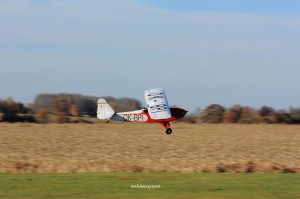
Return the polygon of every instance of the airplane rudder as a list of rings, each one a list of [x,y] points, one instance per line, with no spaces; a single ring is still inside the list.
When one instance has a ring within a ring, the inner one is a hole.
[[[115,112],[112,108],[107,102],[104,98],[100,98],[97,103],[98,104],[97,109],[97,118],[100,119],[110,119],[115,113]]]

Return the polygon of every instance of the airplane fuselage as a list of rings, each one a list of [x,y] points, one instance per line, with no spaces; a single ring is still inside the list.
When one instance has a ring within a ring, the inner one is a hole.
[[[186,110],[178,108],[170,108],[171,113],[171,117],[166,119],[152,119],[149,114],[147,109],[143,109],[134,111],[124,112],[117,113],[110,119],[119,121],[138,122],[146,122],[150,123],[152,122],[165,123],[173,121],[181,118],[184,117],[187,112]]]

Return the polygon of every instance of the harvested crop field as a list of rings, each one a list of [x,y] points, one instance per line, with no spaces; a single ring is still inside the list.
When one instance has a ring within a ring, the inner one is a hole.
[[[300,126],[294,125],[219,125],[172,123],[173,135],[166,135],[161,127],[156,124],[122,123],[74,124],[14,124],[0,123],[0,173],[36,172],[40,173],[63,172],[190,172],[261,172],[294,173],[300,173]]]

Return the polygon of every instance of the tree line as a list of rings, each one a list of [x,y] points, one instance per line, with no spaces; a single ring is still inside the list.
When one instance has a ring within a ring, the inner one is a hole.
[[[10,96],[5,100],[0,100],[0,121],[5,122],[31,122],[44,123],[55,122],[62,123],[69,122],[84,121],[83,119],[79,120],[77,118],[96,117],[97,103],[99,97],[91,96],[86,96],[78,94],[70,94],[63,93],[59,94],[41,94],[37,96],[32,104],[25,105],[20,102],[15,102]],[[181,120],[182,122],[195,123],[227,123],[250,124],[262,123],[275,124],[300,124],[300,108],[291,108],[288,110],[277,110],[268,106],[264,106],[258,109],[253,108],[246,106],[236,105],[226,108],[218,104],[211,104],[202,110],[198,109],[193,113],[189,114]],[[130,98],[122,98],[118,99],[113,97],[104,97],[116,112],[135,110],[141,108],[141,104],[138,100]]]
[[[203,110],[198,110],[196,113],[188,115],[184,120],[191,123],[227,123],[250,124],[264,123],[273,124],[300,124],[300,108],[291,108],[288,110],[277,110],[271,107],[267,106],[263,106],[258,109],[252,108],[247,106],[235,105],[227,109],[221,105],[217,104],[212,104],[208,106]]]
[[[88,117],[96,117],[97,103],[99,97],[91,96],[86,96],[78,94],[70,94],[63,93],[59,94],[39,94],[35,99],[33,103],[25,106],[23,103],[15,102],[10,96],[5,100],[0,100],[0,113],[2,113],[2,119],[0,116],[0,121],[5,122],[33,122],[42,123],[57,122],[59,123],[72,122],[71,118],[76,118],[72,121],[78,121],[77,118]],[[127,111],[141,108],[141,104],[138,100],[130,98],[122,98],[118,99],[113,97],[105,97],[109,102],[113,109],[118,112],[123,111]]]

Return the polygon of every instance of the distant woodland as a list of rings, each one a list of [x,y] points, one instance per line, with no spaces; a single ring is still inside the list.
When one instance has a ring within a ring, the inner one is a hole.
[[[11,96],[4,100],[0,99],[0,122],[23,122],[46,123],[66,123],[79,122],[94,123],[87,119],[96,117],[97,103],[99,97],[91,96],[86,96],[78,94],[41,94],[37,96],[32,104],[24,104],[20,102],[15,102]],[[291,108],[288,110],[277,110],[268,106],[264,106],[258,109],[252,108],[247,106],[233,105],[232,107],[226,108],[218,104],[212,104],[203,109],[198,109],[193,113],[189,113],[187,116],[180,120],[181,122],[196,123],[227,123],[250,124],[264,123],[273,124],[300,124],[300,108]],[[116,112],[135,110],[141,108],[141,104],[138,100],[130,98],[122,98],[118,99],[113,97],[104,97]]]
[[[268,106],[264,106],[258,109],[252,108],[248,106],[234,105],[232,107],[226,108],[218,104],[211,104],[204,109],[196,111],[196,113],[191,114],[184,118],[184,120],[190,123],[227,123],[250,124],[256,124],[260,123],[275,124],[300,124],[300,108],[291,108],[288,110],[277,110],[273,108]]]
[[[97,101],[100,97],[89,96],[85,96],[78,94],[66,94],[41,94],[37,96],[32,104],[25,105],[20,102],[15,102],[10,96],[5,100],[0,100],[0,113],[2,113],[2,118],[0,118],[0,121],[5,122],[25,122],[48,123],[56,122],[60,123],[90,121],[85,118],[91,118],[96,117],[97,105]],[[139,101],[135,99],[127,98],[123,98],[117,99],[113,97],[104,97],[110,104],[115,111],[127,111],[131,110],[140,109],[141,105]]]

